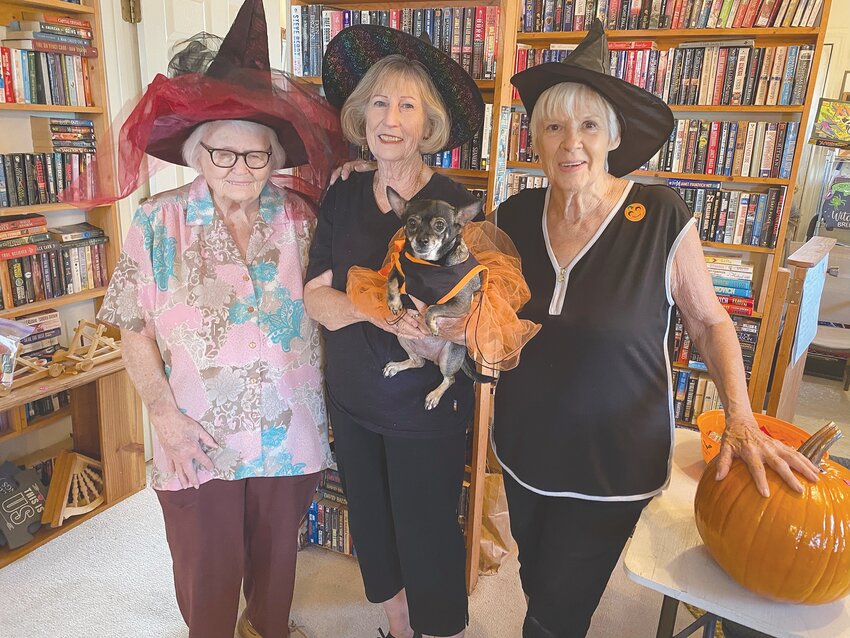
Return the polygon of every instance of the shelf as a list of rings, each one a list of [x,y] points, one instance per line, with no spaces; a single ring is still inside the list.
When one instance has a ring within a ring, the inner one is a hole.
[[[802,40],[814,42],[817,38],[819,31],[818,27],[800,27],[796,28],[681,29],[671,30],[664,29],[650,30],[617,30],[605,31],[608,41],[654,41],[662,43],[674,44],[679,41],[697,40],[704,41],[739,39]],[[529,33],[521,32],[517,34],[517,43],[539,45],[554,43],[579,43],[587,34],[586,30],[579,32],[561,32]]]
[[[476,85],[480,91],[493,91],[495,87],[495,80],[474,80]],[[317,76],[297,76],[295,79],[304,83],[314,85],[322,85],[322,78]],[[433,6],[433,1],[423,3],[423,6]],[[340,6],[338,2],[332,6]],[[476,6],[481,6],[480,1]],[[358,7],[362,3],[357,3]]]
[[[59,211],[80,210],[69,204],[65,203],[51,203],[49,204],[43,204],[27,206],[8,207],[0,208],[0,217],[5,216],[28,214],[39,214]]]
[[[703,241],[702,244],[705,247],[727,250],[745,252],[767,254],[771,254],[775,253],[776,249],[772,248],[739,244],[731,244],[716,242]]]
[[[94,9],[88,6],[70,3],[59,0],[3,0],[3,4],[18,6],[29,9],[48,9],[67,14],[94,14]]]
[[[5,318],[13,318],[41,311],[50,308],[54,308],[67,305],[78,302],[103,297],[106,291],[106,287],[101,287],[72,294],[39,301],[21,306],[0,310],[0,317]]]
[[[435,172],[459,179],[487,181],[488,177],[488,171],[451,168],[431,167]]]
[[[754,114],[771,113],[802,113],[804,107],[799,105],[791,106],[764,105],[758,106],[707,105],[668,105],[673,112],[705,112]],[[513,107],[525,110],[521,100],[512,100]]]
[[[16,103],[2,103],[0,106],[0,112],[5,111],[39,112],[58,113],[70,113],[103,114],[103,108],[96,106],[75,106],[53,105],[38,104]]]
[[[71,416],[71,410],[70,406],[65,406],[50,414],[35,418],[30,422],[20,431],[14,431],[0,436],[0,444],[52,424],[60,420]]]
[[[38,382],[34,382],[28,385],[13,391],[8,396],[0,398],[0,411],[5,410],[66,390],[88,384],[100,378],[122,370],[124,366],[122,359],[118,358],[108,362],[95,365],[90,371],[73,374],[66,373],[56,378],[48,377]]]
[[[789,180],[780,178],[766,178],[735,176],[724,176],[713,174],[679,173],[660,171],[634,170],[627,177],[654,177],[666,179],[684,179],[702,181],[709,181],[750,184],[779,185],[788,185]],[[513,169],[542,170],[542,166],[538,163],[530,162],[508,161],[507,167]]]

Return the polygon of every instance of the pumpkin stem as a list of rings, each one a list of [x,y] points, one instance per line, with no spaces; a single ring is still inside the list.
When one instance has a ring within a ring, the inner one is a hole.
[[[798,448],[798,451],[809,459],[815,466],[819,466],[823,459],[824,454],[834,443],[842,437],[842,433],[832,420],[813,435]]]

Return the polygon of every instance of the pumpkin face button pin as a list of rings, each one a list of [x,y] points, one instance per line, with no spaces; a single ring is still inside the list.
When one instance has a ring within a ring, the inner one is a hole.
[[[624,212],[626,218],[630,221],[635,222],[639,222],[644,218],[646,213],[646,209],[644,205],[640,203],[635,203],[627,206]]]

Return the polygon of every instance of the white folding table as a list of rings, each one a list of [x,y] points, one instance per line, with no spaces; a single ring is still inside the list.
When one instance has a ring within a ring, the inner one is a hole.
[[[698,481],[705,467],[701,454],[699,433],[684,429],[676,428],[671,481],[668,489],[650,503],[644,511],[624,555],[624,566],[629,579],[665,595],[656,638],[673,638],[674,625],[679,601],[694,605],[709,612],[704,617],[676,636],[687,636],[703,627],[703,638],[711,638],[714,634],[714,619],[724,618],[779,638],[850,638],[850,596],[827,605],[811,606],[776,603],[753,593],[734,582],[711,557],[700,538],[695,525],[693,503]]]

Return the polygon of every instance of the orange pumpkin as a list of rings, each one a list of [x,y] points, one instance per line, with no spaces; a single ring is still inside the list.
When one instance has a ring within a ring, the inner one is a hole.
[[[820,480],[813,484],[797,475],[804,486],[804,494],[793,492],[773,470],[766,468],[771,497],[764,498],[758,492],[745,463],[736,458],[727,477],[720,482],[715,479],[717,458],[708,464],[699,483],[695,498],[695,517],[698,531],[710,554],[733,579],[748,589],[775,600],[808,604],[829,603],[850,593],[850,471],[835,463],[821,460],[825,451],[841,434],[833,427],[832,434],[815,433],[799,450],[822,469]]]

